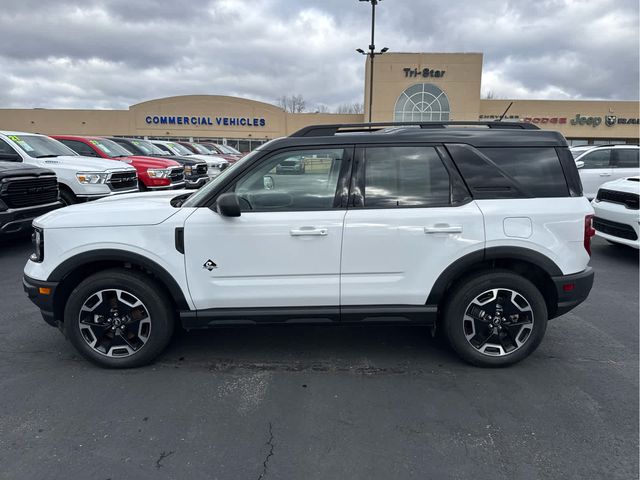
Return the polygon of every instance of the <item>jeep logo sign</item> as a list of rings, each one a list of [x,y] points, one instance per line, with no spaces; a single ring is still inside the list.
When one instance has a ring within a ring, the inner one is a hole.
[[[571,125],[581,125],[579,126],[589,125],[595,128],[595,127],[599,126],[602,122],[602,117],[589,117],[581,116],[580,114],[576,114],[576,117],[570,121]]]

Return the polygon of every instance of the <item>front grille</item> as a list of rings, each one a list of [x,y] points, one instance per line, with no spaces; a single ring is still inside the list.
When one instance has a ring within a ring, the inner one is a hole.
[[[197,164],[195,169],[195,173],[199,175],[206,174],[208,169],[208,167],[206,163],[201,163],[203,164]]]
[[[639,195],[635,193],[615,191],[611,190],[604,189],[600,189],[597,194],[596,200],[601,201],[620,204],[627,206],[625,208],[636,210],[640,209]]]
[[[171,183],[178,183],[182,181],[184,181],[184,169],[182,168],[176,168],[171,170],[171,172],[169,176]]]
[[[58,201],[58,188],[56,176],[43,176],[26,178],[22,177],[4,179],[0,185],[0,198],[6,203],[9,208],[22,208],[41,205]]]
[[[135,171],[131,172],[118,172],[112,173],[109,181],[107,182],[110,188],[115,191],[120,190],[130,189],[136,187],[138,183],[137,180],[137,175]]]
[[[593,227],[596,231],[617,237],[630,240],[637,240],[638,237],[635,231],[631,226],[622,223],[601,219],[603,218],[594,217],[593,222]]]

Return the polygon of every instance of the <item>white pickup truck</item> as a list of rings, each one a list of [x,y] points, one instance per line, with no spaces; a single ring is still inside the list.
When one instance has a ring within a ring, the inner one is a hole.
[[[65,205],[113,195],[138,191],[137,173],[134,167],[119,161],[80,156],[60,142],[44,135],[20,132],[0,131],[0,160],[7,161],[21,162],[53,170],[57,176],[60,192],[60,199]]]

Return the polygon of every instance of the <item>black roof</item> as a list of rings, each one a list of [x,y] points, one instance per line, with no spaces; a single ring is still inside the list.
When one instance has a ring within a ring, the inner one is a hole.
[[[567,143],[563,135],[555,131],[541,130],[533,124],[509,122],[429,122],[425,123],[382,123],[360,124],[316,125],[303,128],[289,137],[277,139],[260,146],[259,150],[271,150],[289,146],[363,144],[414,143],[461,143],[479,147],[518,147],[533,146],[566,147]]]

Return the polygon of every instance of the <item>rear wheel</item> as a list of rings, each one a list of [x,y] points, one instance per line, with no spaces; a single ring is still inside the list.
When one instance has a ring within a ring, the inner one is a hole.
[[[527,357],[538,347],[545,333],[548,314],[545,301],[537,287],[524,277],[507,271],[494,271],[481,273],[472,277],[455,287],[444,309],[444,329],[450,344],[459,356],[470,363],[480,366],[495,367],[511,365]]]
[[[153,279],[141,273],[122,269],[115,269],[96,273],[82,282],[72,291],[65,308],[64,323],[65,331],[71,342],[84,357],[101,366],[111,368],[127,368],[140,366],[150,363],[159,355],[169,342],[174,328],[173,308],[161,293],[162,289]]]

